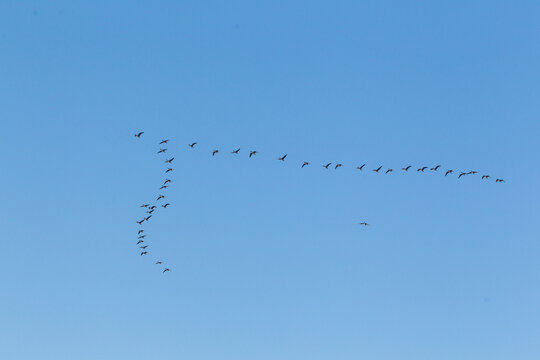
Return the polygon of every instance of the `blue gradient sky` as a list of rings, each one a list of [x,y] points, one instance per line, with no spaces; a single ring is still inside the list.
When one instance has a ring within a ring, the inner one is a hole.
[[[539,178],[540,4],[536,1],[455,1],[451,2],[351,1],[336,2],[280,1],[135,2],[1,1],[0,8],[0,128],[2,256],[0,263],[0,359],[263,359],[496,360],[540,358],[540,293]],[[135,244],[141,203],[154,200],[163,178],[163,158],[156,155],[160,138],[171,138],[169,150],[177,163],[171,188],[166,192],[171,208],[157,213],[147,226],[149,257],[140,257]],[[478,171],[506,179],[505,185],[471,176],[460,179],[433,172],[405,174],[397,169],[409,164]],[[353,170],[362,163],[396,169],[391,176]],[[165,275],[153,263],[159,257],[173,270]],[[343,162],[342,169],[325,171],[322,163]],[[249,148],[261,151],[253,160],[246,157]],[[243,148],[238,158],[228,153],[237,147]],[[315,165],[300,170],[301,161],[311,161]],[[200,145],[193,151],[186,145],[194,140]],[[146,131],[140,141],[132,136],[138,131]],[[288,152],[285,164],[275,159]],[[212,159],[213,148],[223,151]]]

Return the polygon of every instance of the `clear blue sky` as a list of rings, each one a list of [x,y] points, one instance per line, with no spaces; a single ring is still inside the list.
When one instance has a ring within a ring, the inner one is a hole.
[[[539,184],[540,3],[536,1],[351,1],[333,2],[289,1],[86,1],[1,1],[0,6],[0,149],[1,168],[0,359],[93,359],[261,359],[496,360],[540,358],[540,287]],[[167,193],[171,208],[157,213],[148,225],[149,257],[141,257],[135,245],[141,203],[154,200],[163,177],[163,159],[155,154],[160,138],[171,138],[169,152],[176,157],[175,179]],[[397,169],[409,164],[478,171],[507,180],[505,184],[426,172],[405,174]],[[362,163],[396,169],[392,175],[361,173],[353,169]],[[159,257],[173,270],[165,275],[153,263]],[[343,162],[342,169],[324,171],[322,162]],[[253,160],[246,157],[249,148],[261,151]],[[200,146],[193,152],[186,145],[194,140]],[[238,158],[229,153],[236,147],[243,148]],[[146,131],[141,140],[133,138],[135,131]],[[213,159],[209,152],[216,147],[222,151]],[[300,170],[302,160],[315,164]],[[288,152],[285,164],[275,159]]]

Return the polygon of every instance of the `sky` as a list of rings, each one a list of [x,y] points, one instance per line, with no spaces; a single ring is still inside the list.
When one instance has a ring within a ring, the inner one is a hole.
[[[0,359],[194,359],[262,359],[495,360],[540,358],[540,299],[539,164],[540,4],[536,1],[138,1],[5,1],[0,2],[0,143],[1,234]],[[171,187],[163,191],[171,207],[157,210],[145,228],[149,254],[142,257],[136,244],[143,203],[155,203],[166,167],[158,142],[170,138],[167,155],[175,156]],[[444,170],[480,172],[476,175],[444,177]],[[388,176],[370,171],[379,166],[395,169]],[[441,164],[439,171],[416,172],[416,168]],[[323,169],[326,162],[343,163],[340,169]],[[158,259],[172,270],[163,275]],[[248,150],[260,152],[250,160]],[[408,174],[399,169],[412,164]],[[303,160],[313,164],[301,170]],[[354,168],[366,162],[362,173]],[[287,152],[284,163],[276,159]]]

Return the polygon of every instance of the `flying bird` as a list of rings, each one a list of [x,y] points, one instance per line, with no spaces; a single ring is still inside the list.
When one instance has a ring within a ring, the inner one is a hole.
[[[162,262],[160,261],[158,261],[154,264],[162,264]]]
[[[153,216],[151,215],[150,215],[144,219],[148,222],[151,217]]]
[[[438,169],[441,165],[438,165],[432,168],[429,169],[432,171],[437,171]]]
[[[403,168],[401,169],[405,171],[407,171],[409,170],[410,167],[411,169],[411,165],[409,165]]]
[[[447,175],[453,173],[453,170],[447,170],[445,174],[446,177]]]
[[[366,222],[362,222],[358,224],[365,226],[366,226],[370,225]]]
[[[147,251],[143,251],[143,253],[142,251],[140,255],[142,256],[147,254],[148,252]]]
[[[159,188],[161,189],[159,190],[168,188],[168,186],[167,185],[163,185]]]
[[[147,211],[146,212],[146,213],[151,214],[155,211],[154,210],[154,209]]]
[[[416,170],[418,171],[425,172],[423,171],[429,167],[425,166]]]
[[[361,171],[362,171],[362,170],[366,164],[364,164],[358,167],[356,168]]]
[[[340,168],[338,167],[342,167],[342,165],[343,164],[339,163],[335,165],[335,169]]]
[[[159,145],[164,144],[165,144],[170,140],[168,139],[164,139],[166,140],[162,140],[159,144]]]
[[[466,174],[476,174],[479,172],[475,171],[470,171]]]
[[[167,151],[167,148],[163,148],[165,149],[160,149],[157,153],[157,154],[164,153]]]
[[[251,158],[252,156],[257,154],[259,152],[255,151],[250,151],[249,157]]]
[[[165,268],[163,271],[163,273],[167,272],[168,270],[170,273],[170,269],[169,268]]]
[[[143,246],[140,246],[140,248],[144,250],[145,249],[149,246],[147,245]]]
[[[167,160],[165,160],[165,163],[167,163],[171,164],[172,162],[175,158],[173,157]]]
[[[158,201],[163,198],[165,198],[165,196],[163,195],[159,195],[156,201]]]
[[[190,146],[192,148],[194,148],[197,143],[198,142],[195,142],[187,145]]]
[[[166,168],[168,169],[164,172],[167,173],[174,170],[173,168]]]
[[[287,156],[287,154],[283,155],[282,157],[278,157],[278,160],[284,161]]]
[[[168,205],[169,207],[170,203],[167,203],[162,205],[163,208],[167,208]]]
[[[172,180],[168,179],[166,179],[164,183],[164,185],[168,183],[172,182]]]
[[[215,154],[219,153],[219,150],[215,149],[217,150],[213,150],[212,155],[213,156],[215,156]]]
[[[145,220],[145,219],[141,220],[136,222],[140,225],[142,225]]]
[[[147,236],[145,235],[140,235],[142,236],[138,236],[138,239],[143,239]]]
[[[148,208],[152,210],[156,208],[156,206],[154,205],[152,206],[151,206]]]
[[[378,173],[381,169],[382,167],[382,166],[379,167],[379,168],[371,170]]]
[[[308,165],[310,165],[310,163],[308,162],[303,162],[302,166],[300,167],[302,168]]]
[[[458,175],[458,179],[463,176],[468,174],[464,172],[462,172]]]
[[[393,169],[389,168],[385,173],[386,174],[390,173],[388,172],[393,172]]]
[[[144,240],[139,240],[136,245],[139,245],[140,243],[144,243]]]
[[[233,154],[238,154],[240,150],[240,148],[237,149],[231,152]]]
[[[149,206],[151,204],[143,204],[139,207],[145,207],[145,208]]]
[[[505,182],[505,180],[503,179],[496,179],[496,182],[503,183],[501,182]]]
[[[486,179],[490,178],[490,175],[484,175],[480,178],[482,179]]]
[[[325,167],[327,170],[328,168],[331,164],[332,163],[328,163],[325,165],[322,166]]]
[[[139,138],[143,135],[141,134],[144,134],[144,132],[140,132],[134,135],[134,136],[138,138]]]
[[[144,230],[139,230],[138,233],[138,235],[144,232]]]

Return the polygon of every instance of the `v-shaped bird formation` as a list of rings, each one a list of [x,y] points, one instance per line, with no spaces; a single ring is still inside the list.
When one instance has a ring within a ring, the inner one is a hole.
[[[459,171],[456,172],[452,169],[448,169],[439,171],[442,165],[438,164],[434,166],[421,166],[416,169],[416,173],[425,173],[425,171],[436,173],[444,173],[444,177],[454,174],[458,174],[456,179],[460,179],[465,176],[473,176],[479,172],[475,170]],[[159,204],[161,208],[166,209],[172,204],[165,202],[166,196],[160,193],[156,195],[155,202],[158,205],[142,204],[141,207],[146,209],[146,215],[140,220],[136,221],[141,227],[150,220],[155,209]],[[145,230],[141,228],[138,232],[137,245],[141,251],[139,256],[148,255],[148,246],[145,242],[146,237]],[[337,170],[341,168],[345,168],[345,165],[339,162],[326,162],[321,164],[319,169],[332,170]],[[372,173],[388,175],[394,173],[393,168],[386,168],[378,164],[372,169]],[[175,156],[169,158],[165,158],[164,162],[167,166],[164,173],[167,177],[175,170],[172,166]],[[167,145],[170,139],[164,139],[159,142],[158,147],[157,155],[164,154],[168,150]],[[307,166],[312,167],[313,162],[302,159],[298,161],[298,166],[304,170]],[[219,157],[222,152],[213,146],[209,151],[209,156],[214,157]],[[160,186],[159,190],[166,190],[173,179],[167,178],[166,177],[164,181]],[[292,162],[287,158],[289,153],[283,153],[274,159],[283,162]],[[251,159],[258,155],[259,151],[251,149],[245,152],[247,157]],[[236,148],[226,152],[231,156],[237,156],[241,154],[241,148]],[[199,149],[198,142],[193,142],[185,145],[193,150]],[[366,164],[359,165],[353,165],[355,170],[362,172]],[[408,173],[412,166],[408,164],[400,169],[404,173]],[[480,178],[483,182],[493,178],[489,174],[484,174]],[[134,137],[141,139],[144,132],[137,132]],[[495,178],[495,183],[503,183],[506,181],[501,178]],[[167,267],[162,267],[162,273],[172,271]],[[368,226],[368,222],[362,221],[358,225]],[[163,265],[162,261],[156,260],[155,265]]]

